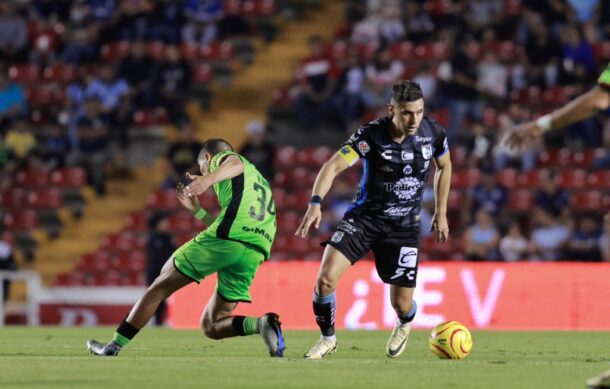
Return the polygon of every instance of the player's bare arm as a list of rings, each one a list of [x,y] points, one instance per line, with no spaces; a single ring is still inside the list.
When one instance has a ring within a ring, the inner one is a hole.
[[[448,240],[449,232],[447,217],[447,204],[450,187],[452,168],[450,157],[450,153],[447,152],[435,160],[436,170],[434,178],[435,208],[435,212],[432,220],[431,231],[436,231],[436,238],[438,242],[444,242]]]
[[[320,196],[320,198],[324,198],[330,189],[335,177],[340,173],[348,168],[349,166],[348,162],[338,153],[337,153],[332,157],[323,165],[316,178],[312,192],[312,196]],[[313,225],[318,229],[322,217],[320,204],[310,203],[301,223],[295,233],[296,236],[306,237],[310,227]]]
[[[244,165],[237,156],[232,155],[225,158],[225,159],[217,170],[212,173],[201,175],[192,175],[187,172],[187,177],[193,181],[186,187],[185,194],[188,196],[197,196],[203,193],[216,183],[233,178],[243,173],[244,169]]]
[[[178,199],[182,206],[194,215],[193,216],[202,221],[208,226],[212,224],[215,220],[215,218],[202,208],[198,197],[196,196],[189,197],[185,193],[186,188],[183,183],[179,183],[176,189]]]
[[[535,121],[525,123],[516,127],[509,133],[504,141],[510,148],[517,148],[522,146],[529,141],[541,136],[543,132],[554,129],[559,129],[580,121],[589,118],[597,113],[610,107],[610,94],[605,87],[598,85],[561,108],[539,118]]]

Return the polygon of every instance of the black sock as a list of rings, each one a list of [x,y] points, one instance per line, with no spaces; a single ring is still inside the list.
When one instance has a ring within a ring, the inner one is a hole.
[[[335,321],[336,297],[335,292],[327,296],[321,297],[314,290],[313,301],[313,309],[316,320],[323,336],[333,336],[335,333],[335,329],[334,325]]]
[[[412,304],[412,309],[407,313],[399,317],[400,322],[403,324],[409,323],[409,322],[413,321],[417,311],[417,305],[415,301],[413,299]]]
[[[139,331],[140,330],[130,324],[124,319],[119,326],[116,331],[113,337],[113,342],[121,346],[122,347],[126,345],[131,340],[136,336]]]

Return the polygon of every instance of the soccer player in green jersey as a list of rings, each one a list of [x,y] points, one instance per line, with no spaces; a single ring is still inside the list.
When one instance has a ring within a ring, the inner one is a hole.
[[[220,139],[209,139],[204,145],[198,157],[201,176],[186,174],[193,181],[186,187],[178,187],[178,197],[182,205],[209,227],[176,250],[164,266],[159,276],[134,306],[128,315],[118,327],[111,342],[105,344],[89,339],[86,347],[94,354],[104,356],[116,356],[151,318],[160,303],[177,290],[193,282],[199,282],[207,276],[217,272],[218,277],[216,293],[211,297],[201,317],[201,327],[205,336],[215,339],[256,334],[260,334],[272,357],[282,357],[285,347],[278,314],[268,313],[260,317],[248,317],[232,315],[239,301],[249,302],[251,283],[258,268],[269,256],[276,230],[275,208],[269,184],[251,163],[236,153],[227,141]],[[212,186],[222,209],[215,219],[201,207],[197,197]]]
[[[519,147],[532,140],[541,136],[544,132],[565,127],[569,125],[589,118],[599,112],[610,108],[610,62],[607,67],[597,80],[597,85],[586,93],[565,105],[546,115],[541,116],[537,120],[522,124],[514,128],[503,141],[510,147]],[[610,369],[604,373],[587,381],[587,387],[591,389],[610,389]],[[610,212],[605,215],[605,221],[610,221]]]

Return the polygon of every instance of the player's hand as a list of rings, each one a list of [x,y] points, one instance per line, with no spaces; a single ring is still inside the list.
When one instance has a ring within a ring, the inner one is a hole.
[[[320,205],[309,205],[307,210],[300,225],[295,233],[296,236],[306,237],[311,226],[314,225],[316,229],[318,229],[322,218],[321,207]]]
[[[432,222],[430,230],[432,232],[436,232],[436,242],[446,242],[449,236],[449,231],[447,217],[444,215],[439,215],[435,214],[432,219]]]
[[[194,214],[201,208],[200,202],[198,197],[194,196],[190,197],[185,194],[186,188],[184,184],[180,182],[176,189],[178,199],[182,206],[189,211]]]
[[[541,136],[542,132],[538,127],[535,122],[530,122],[514,127],[506,136],[502,142],[511,149],[517,149],[522,147],[532,140]]]
[[[208,177],[199,175],[192,175],[187,172],[186,175],[192,182],[186,187],[184,192],[186,196],[191,197],[200,195],[207,191],[211,185],[210,181],[209,181]]]

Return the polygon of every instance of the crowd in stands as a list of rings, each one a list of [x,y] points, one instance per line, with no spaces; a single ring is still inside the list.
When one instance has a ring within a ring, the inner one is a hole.
[[[610,59],[610,5],[604,1],[548,0],[413,0],[350,0],[346,2],[344,24],[329,42],[315,36],[309,40],[310,53],[302,61],[291,84],[277,92],[273,108],[293,109],[295,121],[306,134],[324,127],[349,134],[362,123],[386,114],[392,84],[402,78],[417,80],[424,92],[427,114],[441,123],[447,130],[454,166],[454,184],[450,207],[460,207],[450,212],[452,233],[460,242],[455,245],[463,254],[454,257],[475,260],[609,260],[608,227],[603,225],[601,215],[610,209],[610,177],[606,173],[610,165],[610,117],[605,113],[555,133],[517,153],[498,142],[513,125],[524,122],[563,104],[592,87]],[[351,180],[345,189],[341,183],[329,200],[330,214],[342,214],[357,183]],[[431,258],[441,258],[455,252],[430,242],[421,252],[432,251]],[[421,219],[426,220],[426,206]]]

